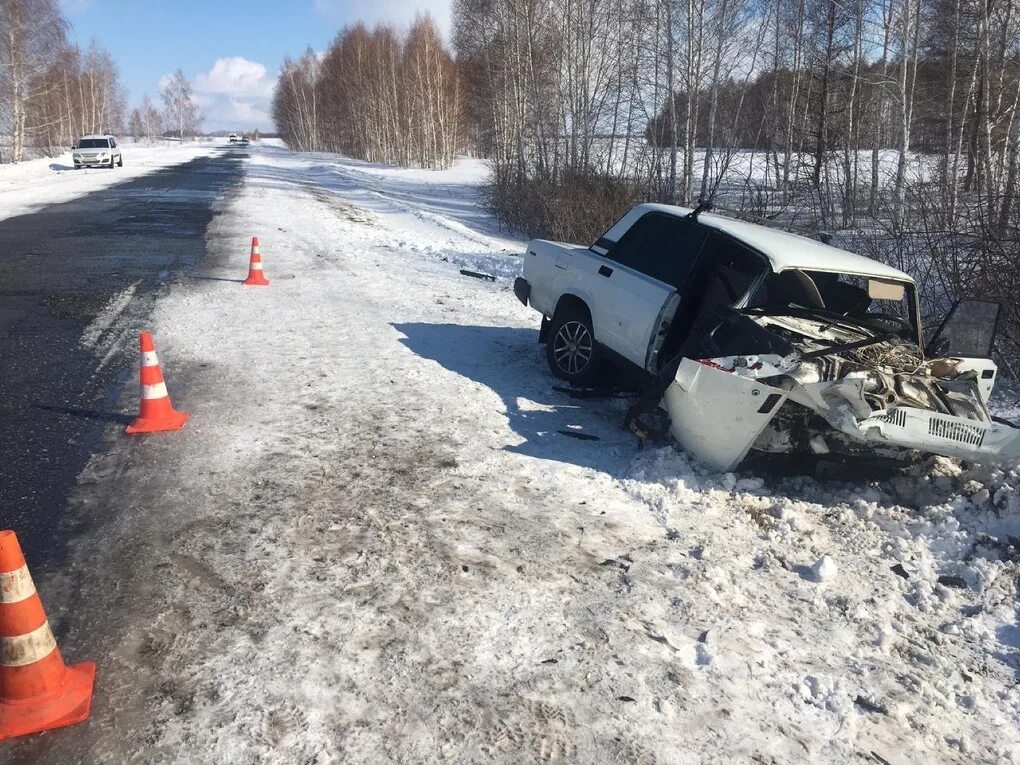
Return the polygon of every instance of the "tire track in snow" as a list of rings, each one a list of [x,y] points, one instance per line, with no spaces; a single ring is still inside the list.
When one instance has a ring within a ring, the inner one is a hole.
[[[510,253],[506,240],[499,240],[476,231],[462,223],[428,208],[426,204],[421,204],[419,195],[404,192],[388,187],[382,182],[368,174],[334,163],[332,172],[342,178],[356,188],[361,188],[396,207],[401,211],[410,213],[422,220],[444,229],[475,245],[479,245],[494,252]],[[425,185],[431,191],[436,187]]]

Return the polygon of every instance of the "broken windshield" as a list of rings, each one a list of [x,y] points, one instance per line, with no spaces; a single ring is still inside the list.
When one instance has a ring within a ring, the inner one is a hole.
[[[816,318],[846,327],[861,328],[885,334],[892,330],[901,337],[915,343],[919,341],[916,319],[914,287],[908,283],[855,275],[793,269],[770,275],[758,288],[748,304],[759,313],[776,315],[785,314]]]

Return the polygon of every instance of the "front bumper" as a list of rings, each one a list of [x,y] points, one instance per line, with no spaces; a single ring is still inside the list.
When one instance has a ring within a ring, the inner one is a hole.
[[[88,167],[97,167],[110,166],[115,162],[115,158],[111,156],[102,158],[95,156],[81,156],[73,159],[75,166]]]
[[[859,422],[860,438],[980,463],[1006,464],[1016,462],[1020,457],[1020,430],[1006,424],[981,422],[942,414],[918,408],[900,406]]]

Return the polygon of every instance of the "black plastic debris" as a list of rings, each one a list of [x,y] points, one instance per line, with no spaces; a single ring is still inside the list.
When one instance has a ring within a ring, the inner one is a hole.
[[[625,572],[629,571],[630,566],[628,564],[616,559],[607,559],[598,564],[602,567],[616,567],[621,569]]]
[[[854,704],[867,712],[871,713],[888,714],[887,709],[882,705],[868,699],[858,694],[854,700]]]
[[[597,436],[578,431],[564,430],[558,430],[557,432],[562,435],[580,440],[589,441],[598,441],[601,439]]]
[[[629,392],[616,388],[573,388],[564,386],[554,385],[553,390],[579,400],[622,398],[629,396]]]
[[[483,273],[473,271],[465,269],[460,269],[460,274],[471,277],[485,280],[493,282],[497,279],[495,276]]]

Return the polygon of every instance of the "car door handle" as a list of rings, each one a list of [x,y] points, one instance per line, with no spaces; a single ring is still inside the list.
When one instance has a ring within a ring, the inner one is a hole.
[[[611,277],[612,273],[613,273],[613,269],[604,265],[600,267],[600,268],[598,273],[602,276],[607,277]]]

